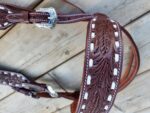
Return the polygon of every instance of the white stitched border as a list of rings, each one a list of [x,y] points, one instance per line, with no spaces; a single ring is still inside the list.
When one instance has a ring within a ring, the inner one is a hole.
[[[116,89],[118,85],[119,77],[117,77],[117,81],[113,81],[111,85],[111,89],[116,91],[115,92],[112,96],[111,94],[109,95],[108,96],[107,101],[110,101],[110,103],[113,99],[114,95],[115,95],[117,90]],[[115,62],[118,62],[120,63],[118,64],[120,64],[117,70],[117,68],[114,68],[113,73],[114,75],[118,75],[120,70],[121,62],[122,61],[119,62],[119,60],[121,58],[121,54],[120,55],[116,53],[115,56]],[[94,66],[93,65],[93,61],[94,63],[93,59],[89,59],[89,62],[86,63],[89,65],[87,65],[86,74],[87,75],[88,66],[90,67]],[[115,41],[115,45],[118,49],[120,47],[120,52],[118,53],[121,53],[121,48],[122,48],[120,45],[121,41],[120,39],[119,41]],[[89,46],[87,47],[91,49],[88,49],[88,57],[89,57],[89,50],[93,51],[94,50],[93,46],[94,48],[94,43],[90,43],[90,45],[87,45]],[[88,75],[86,81],[87,81],[87,85],[90,85],[91,83],[91,75]],[[88,92],[86,92],[84,93],[85,89],[85,85],[84,88],[83,92],[84,96],[83,97],[84,99],[88,99]],[[90,31],[91,38],[95,38],[95,33],[93,32],[91,33]],[[115,37],[119,37],[119,32],[114,32]],[[110,108],[108,105],[105,105],[104,109],[107,110]],[[84,109],[85,109],[86,105],[84,103],[81,108]],[[93,30],[95,28],[94,24],[91,24],[90,29],[92,26]],[[117,26],[117,25],[113,25],[113,26],[116,30]],[[110,20],[113,24],[115,21],[111,20]],[[94,18],[93,21],[96,21],[96,18]],[[82,112],[81,112],[79,113],[84,113]],[[87,59],[88,62],[88,58]]]

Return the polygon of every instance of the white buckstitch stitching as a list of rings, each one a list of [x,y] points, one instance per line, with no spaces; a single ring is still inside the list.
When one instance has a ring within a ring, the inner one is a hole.
[[[115,95],[117,91],[118,83],[120,77],[118,76],[115,84],[114,94],[112,95],[112,99],[111,103],[113,101],[114,95]],[[117,74],[118,75],[119,75],[120,71],[121,61],[121,52],[122,46],[120,46],[119,53],[120,53],[119,56],[119,65],[118,70],[119,70]],[[119,44],[120,42],[121,43],[121,39],[119,39]],[[118,38],[120,34],[118,32]],[[116,22],[114,21],[110,20],[112,21],[110,22]],[[107,110],[108,110],[111,108],[109,107]],[[104,106],[106,107],[108,105]],[[120,37],[121,37],[121,36],[120,35]],[[106,110],[105,108],[104,109]],[[120,44],[120,45],[121,45],[121,44]]]
[[[116,81],[117,81],[117,83],[115,83],[114,95],[111,95],[112,96],[112,100],[113,100],[114,96],[116,93],[118,85],[119,77],[118,76]],[[89,59],[89,54],[90,52],[89,52],[89,45],[88,45],[88,49],[87,49],[87,65],[86,65],[86,77],[87,77],[87,69],[88,69],[88,59]],[[119,62],[119,66],[118,69],[119,71],[117,72],[117,75],[120,73],[121,60],[119,60],[120,62]],[[120,53],[120,55],[119,55],[119,59],[121,59],[121,49],[122,49],[122,46],[120,46],[120,50],[119,53]],[[91,24],[90,24],[90,33],[89,33],[89,36],[91,34]],[[83,94],[86,94],[84,92],[85,91],[85,85],[84,85]],[[106,110],[108,110],[109,109],[109,106],[107,105],[105,107],[108,107]],[[89,43],[89,40],[90,40],[90,36],[88,41]],[[121,43],[121,40],[118,41]],[[87,81],[87,78],[84,80]],[[83,98],[83,95],[82,95],[82,98]],[[79,110],[81,110],[79,109]],[[115,21],[114,21],[115,22]],[[109,97],[109,96],[108,96]],[[82,105],[83,106],[83,105]],[[105,108],[104,108],[105,109]]]
[[[118,71],[119,69],[118,74],[119,75],[120,72],[121,60],[122,62],[121,58],[121,54],[122,50],[121,52],[122,47],[121,44],[120,43],[120,47],[119,52],[120,53],[119,56],[119,64]],[[115,94],[116,94],[119,80],[120,77],[118,76],[116,82],[116,88],[115,86],[113,97],[112,95],[112,100],[115,100],[113,99]],[[121,43],[121,38],[120,40],[119,38],[119,44],[120,42]],[[118,29],[119,27],[117,23]],[[118,34],[120,35],[120,33]],[[119,37],[119,36],[118,35],[118,37]],[[122,36],[120,36],[120,37],[121,37]],[[110,109],[110,108],[109,107],[109,109]]]
[[[86,70],[85,74],[86,72],[85,81],[83,82],[87,83],[87,79],[88,73],[87,75],[88,68],[88,64],[90,51],[89,44],[91,40],[91,29],[92,21],[90,21],[89,32],[88,36],[88,40],[87,53],[87,59],[86,64],[87,62],[86,66]],[[85,88],[86,84],[84,84],[83,87],[83,91],[82,95],[81,100],[83,103],[83,98],[85,97],[83,97],[85,94]],[[79,108],[79,112],[81,109],[81,107],[82,103]]]

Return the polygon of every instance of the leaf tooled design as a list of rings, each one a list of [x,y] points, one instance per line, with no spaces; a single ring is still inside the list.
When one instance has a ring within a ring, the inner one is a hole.
[[[95,39],[95,49],[93,55],[92,53],[92,57],[94,61],[94,68],[92,68],[89,72],[92,77],[91,84],[88,88],[89,97],[86,103],[86,105],[87,109],[85,109],[85,113],[101,113],[105,111],[104,108],[105,107],[107,100],[106,102],[108,96],[106,96],[110,94],[110,89],[113,77],[114,59],[113,54],[114,56],[114,35],[112,34],[113,28],[109,26],[111,26],[109,21],[108,20],[102,21],[97,20],[96,23],[96,34],[97,32]]]

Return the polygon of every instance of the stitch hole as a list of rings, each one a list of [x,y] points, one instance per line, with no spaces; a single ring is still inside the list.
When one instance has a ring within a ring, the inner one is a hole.
[[[5,21],[4,26],[7,26],[8,24],[8,22],[6,22]]]
[[[85,109],[86,105],[82,105],[82,109]]]
[[[112,99],[112,95],[109,95],[107,99],[109,101],[113,100]]]
[[[88,92],[86,92],[84,96],[84,99],[87,100],[88,98]]]
[[[14,85],[12,83],[8,83],[9,87],[10,86]]]
[[[111,19],[110,20],[113,24],[115,21]]]
[[[116,83],[114,82],[112,82],[111,89],[113,89],[114,90],[116,86]]]
[[[118,32],[114,32],[116,38],[117,36],[118,38],[119,34]]]
[[[90,46],[91,53],[92,52],[94,51],[94,43],[91,43]]]
[[[95,24],[92,24],[92,29],[95,29]]]
[[[93,59],[90,59],[89,62],[89,67],[92,67],[93,65],[93,61],[94,63]]]
[[[116,47],[118,48],[120,46],[119,41],[116,41],[115,44]]]
[[[114,68],[113,73],[113,75],[117,76],[118,70],[117,68]]]
[[[106,110],[110,109],[109,108],[109,106],[107,105],[103,108]]]
[[[117,26],[115,23],[113,26],[116,30]]]
[[[6,9],[4,7],[0,6],[0,9],[2,10]]]
[[[118,62],[119,60],[119,54],[115,54],[115,62]]]
[[[95,32],[92,32],[91,34],[91,38],[95,38],[96,34],[95,36]]]
[[[3,73],[7,75],[8,73],[9,72],[5,72]]]
[[[16,74],[12,72],[11,71],[10,75],[13,76]]]
[[[4,85],[6,85],[8,83],[4,81],[4,82],[1,83]]]
[[[88,75],[87,80],[87,85],[90,85],[91,83],[91,75]]]
[[[10,15],[12,13],[9,9],[8,12]]]
[[[96,21],[96,18],[93,18],[93,21]]]

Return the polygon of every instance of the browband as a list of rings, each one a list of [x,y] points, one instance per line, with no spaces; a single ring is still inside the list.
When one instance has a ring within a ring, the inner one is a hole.
[[[74,100],[74,102],[72,105],[72,113],[108,113],[113,105],[117,92],[125,88],[133,79],[138,71],[140,62],[138,50],[132,38],[128,32],[117,22],[111,19],[105,15],[100,13],[90,14],[80,13],[82,14],[60,14],[56,12],[54,8],[42,8],[35,11],[26,9],[11,5],[5,4],[0,4],[0,29],[5,29],[9,27],[18,23],[22,22],[30,24],[35,23],[38,27],[51,28],[55,27],[56,24],[67,24],[82,21],[87,21],[88,23],[86,41],[85,60],[84,65],[84,69],[82,83],[80,92],[69,93],[63,92],[55,92],[52,87],[45,84],[37,83],[26,78],[23,74],[4,70],[0,70],[0,83],[4,85],[8,85],[13,88],[13,89],[26,95],[31,96],[35,98],[44,97],[55,98],[59,97],[63,97]],[[123,52],[124,48],[123,43],[123,38],[122,32],[126,35],[130,43],[131,47],[131,52],[130,61],[124,74],[122,73],[123,61],[123,56],[124,56]]]

